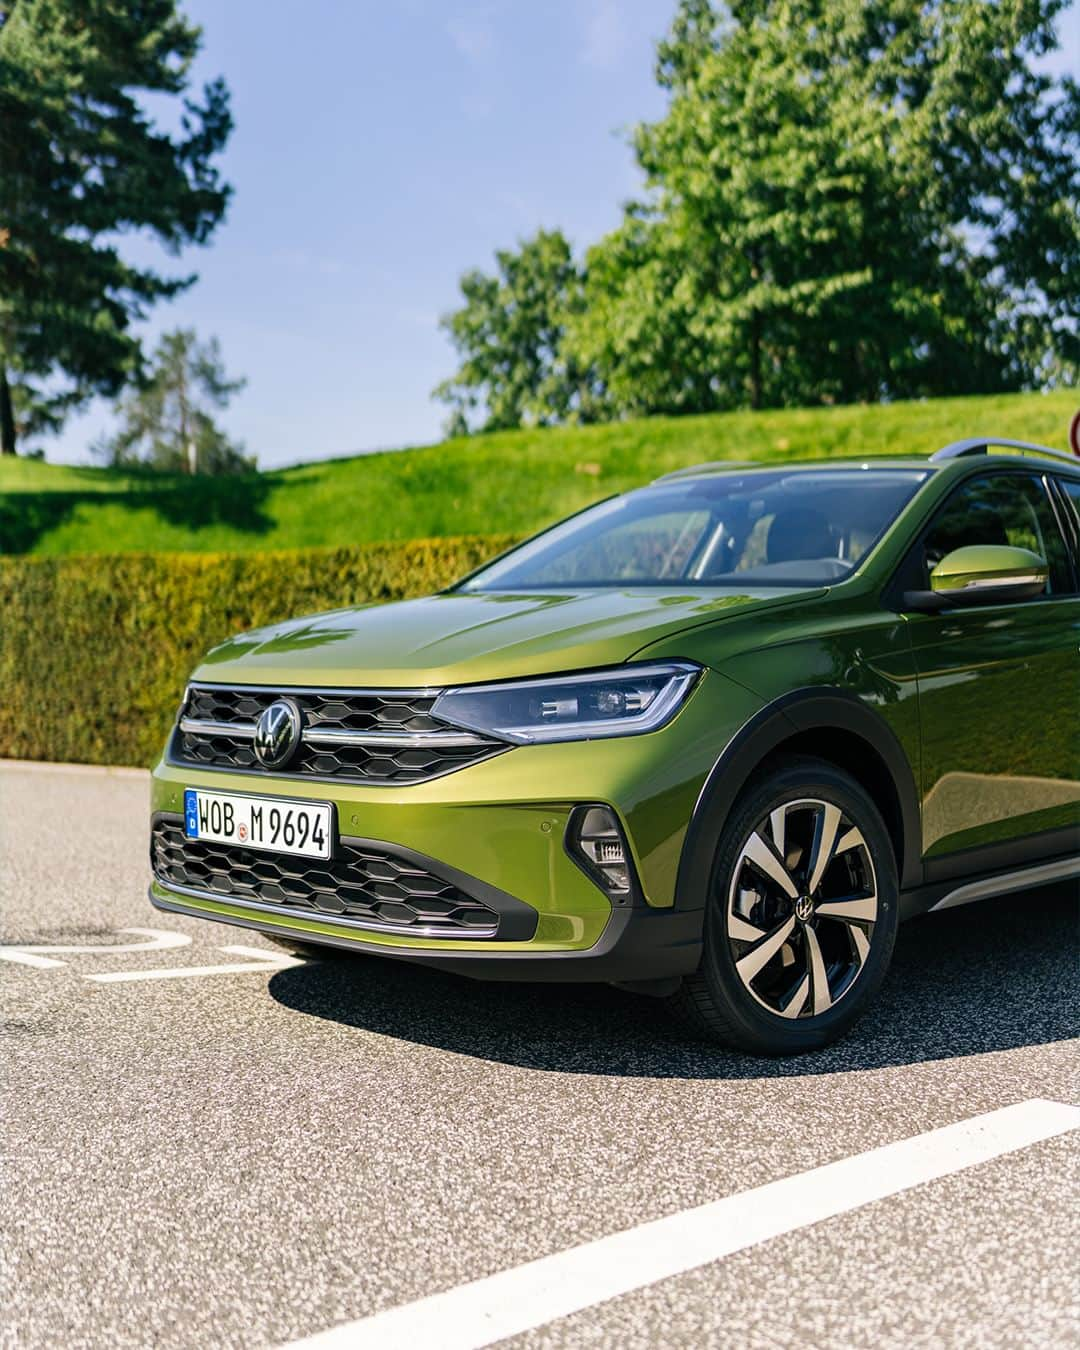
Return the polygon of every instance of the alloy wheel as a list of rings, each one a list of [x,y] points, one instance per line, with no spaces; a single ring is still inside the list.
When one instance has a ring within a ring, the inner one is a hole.
[[[771,1012],[790,1019],[806,1019],[824,1014],[852,990],[866,966],[878,912],[878,888],[873,862],[862,832],[838,805],[821,799],[801,798],[778,804],[757,825],[744,842],[731,876],[726,909],[726,931],[736,972],[752,998]]]

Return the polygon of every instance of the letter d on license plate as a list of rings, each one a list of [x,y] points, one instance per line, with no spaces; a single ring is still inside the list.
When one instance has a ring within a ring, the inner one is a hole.
[[[328,860],[333,850],[333,808],[331,804],[215,792],[188,788],[184,794],[185,833],[187,838]]]

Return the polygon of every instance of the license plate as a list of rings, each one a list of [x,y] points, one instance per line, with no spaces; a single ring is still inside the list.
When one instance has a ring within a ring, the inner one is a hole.
[[[184,796],[185,834],[190,839],[241,845],[248,848],[286,853],[299,856],[327,859],[332,855],[332,808],[331,804],[249,796],[186,788]]]

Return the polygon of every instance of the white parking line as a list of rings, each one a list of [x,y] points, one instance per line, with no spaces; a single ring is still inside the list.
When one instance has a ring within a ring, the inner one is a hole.
[[[45,957],[17,948],[0,948],[0,960],[41,969],[56,968],[64,966],[65,962]]]
[[[124,933],[139,935],[150,940],[133,943],[64,945],[46,944],[31,944],[0,946],[0,960],[42,968],[62,966],[67,963],[54,959],[57,954],[113,954],[172,949],[192,944],[192,939],[182,933],[166,930],[129,927],[117,931]]]
[[[399,1350],[403,1346],[438,1346],[440,1350],[475,1350],[714,1261],[743,1249],[1079,1128],[1080,1108],[1038,1098],[1013,1105],[664,1218],[291,1343],[285,1350]]]
[[[263,949],[238,945],[229,945],[219,949],[224,952],[249,958],[243,962],[209,966],[169,967],[84,975],[85,979],[103,983],[111,983],[178,978],[187,978],[277,970],[303,964],[303,959],[283,954],[274,954]]]

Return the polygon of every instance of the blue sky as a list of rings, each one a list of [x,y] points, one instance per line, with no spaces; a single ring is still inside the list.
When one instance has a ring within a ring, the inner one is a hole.
[[[156,310],[146,333],[183,325],[220,338],[229,372],[249,377],[224,421],[265,467],[437,439],[445,410],[430,400],[430,388],[454,369],[454,353],[437,327],[439,315],[457,304],[457,278],[469,266],[489,267],[493,251],[543,226],[559,226],[582,248],[618,223],[620,203],[640,188],[625,133],[636,121],[658,117],[664,104],[653,77],[653,51],[675,8],[674,0],[308,0],[301,6],[276,0],[186,0],[183,9],[205,28],[197,81],[224,73],[232,91],[237,126],[222,163],[236,197],[210,248],[185,253],[178,270],[197,270],[201,280],[183,297]],[[86,462],[90,441],[110,424],[107,409],[98,404],[46,444],[48,458]],[[1080,3],[1066,16],[1055,66],[1080,68]],[[150,247],[133,240],[125,250],[145,258]]]
[[[224,420],[265,466],[437,439],[445,410],[430,399],[430,389],[454,369],[453,352],[437,327],[439,315],[457,303],[457,278],[468,266],[489,266],[493,251],[542,226],[561,226],[582,247],[619,222],[619,203],[637,190],[638,180],[623,130],[664,106],[652,77],[653,49],[674,10],[674,0],[311,0],[301,6],[269,0],[186,0],[183,9],[205,28],[197,79],[224,74],[232,90],[236,129],[221,163],[236,192],[228,216],[209,248],[185,252],[180,267],[199,271],[200,281],[180,299],[156,308],[148,332],[183,324],[220,337],[227,366],[250,381]],[[45,445],[49,459],[86,460],[88,444],[109,421],[100,405]]]

